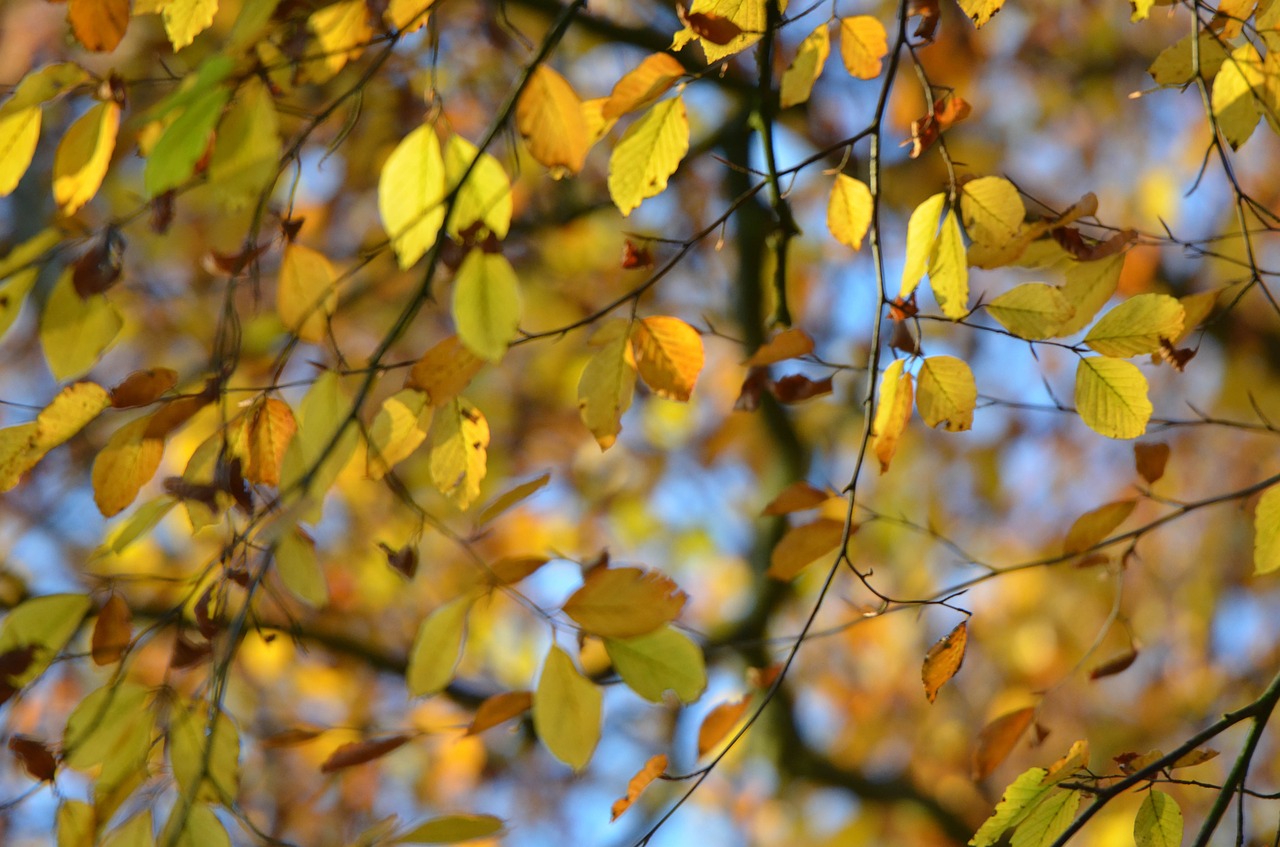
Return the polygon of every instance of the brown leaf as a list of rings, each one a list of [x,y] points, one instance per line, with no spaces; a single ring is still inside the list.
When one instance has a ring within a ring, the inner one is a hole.
[[[155,368],[157,369],[140,370],[133,372],[111,390],[111,405],[118,409],[144,406],[152,403],[175,385],[178,377],[176,371],[168,368]]]
[[[940,18],[939,0],[911,0],[908,9],[908,16],[921,18],[913,35],[919,39],[921,44],[931,44],[934,40],[936,31]]]
[[[9,737],[8,746],[28,774],[38,781],[53,781],[56,770],[56,759],[48,747],[42,741],[16,734]]]
[[[149,223],[152,232],[161,235],[165,234],[173,221],[175,210],[174,200],[176,195],[173,188],[154,197],[151,202],[151,215]]]
[[[1137,651],[1131,648],[1128,652],[1115,656],[1092,669],[1089,675],[1091,681],[1121,673],[1133,664],[1138,655]]]
[[[665,773],[669,761],[665,754],[658,754],[649,759],[643,767],[629,781],[626,796],[615,801],[611,810],[611,821],[614,821],[630,807],[645,789],[656,779]]]
[[[935,111],[911,123],[911,138],[899,146],[911,146],[910,158],[917,158],[937,141],[941,133],[968,116],[971,110],[970,104],[959,96],[952,96],[935,104]]]
[[[175,669],[183,669],[192,667],[205,661],[212,653],[212,644],[206,641],[202,642],[193,640],[184,633],[179,633],[174,643],[169,666]]]
[[[326,774],[372,761],[382,757],[397,749],[411,739],[408,735],[396,735],[387,737],[372,739],[345,744],[337,748],[322,764],[320,770]]]
[[[737,700],[724,702],[713,708],[702,721],[698,734],[698,757],[700,758],[720,743],[744,716],[750,704],[750,695]]]
[[[75,37],[87,50],[94,52],[109,52],[114,50],[121,40],[127,28],[130,15],[130,0],[69,0],[67,17]]]
[[[793,374],[782,377],[770,386],[771,393],[783,404],[792,404],[831,393],[833,389],[832,377],[829,376],[819,380],[812,380],[805,376],[798,374]]]
[[[776,516],[811,509],[816,507],[834,496],[831,492],[817,488],[804,481],[798,481],[788,486],[766,505],[761,514],[765,516]]]
[[[622,269],[647,269],[653,266],[653,257],[650,248],[646,245],[637,246],[628,238],[624,244],[624,251],[621,265]]]
[[[1196,348],[1177,348],[1168,339],[1160,338],[1160,349],[1155,355],[1160,360],[1167,361],[1174,369],[1180,373],[1184,371],[1187,363],[1197,354]]]
[[[982,780],[992,773],[1008,756],[1019,739],[1031,724],[1035,714],[1035,708],[1027,707],[1000,716],[985,726],[979,734],[972,759],[971,776],[976,781]]]
[[[480,704],[464,735],[475,735],[523,714],[532,707],[532,693],[528,691],[516,691],[499,693],[488,698]]]
[[[1055,241],[1080,262],[1096,261],[1123,252],[1137,241],[1138,235],[1135,230],[1123,230],[1102,241],[1084,237],[1078,230],[1072,227],[1063,226],[1052,229],[1051,234]]]
[[[813,353],[815,346],[812,339],[804,330],[794,328],[783,331],[758,348],[744,363],[749,367],[761,367],[790,359],[798,358]]]
[[[742,34],[741,28],[730,19],[718,15],[707,13],[690,13],[686,11],[685,4],[677,3],[676,10],[681,23],[687,26],[698,36],[712,43],[722,46],[727,44]]]
[[[187,421],[214,399],[205,390],[199,394],[178,397],[166,402],[149,418],[144,434],[145,439],[163,439]]]
[[[291,728],[262,738],[259,743],[262,748],[267,749],[295,746],[309,742],[323,734],[322,730],[298,728]]]
[[[98,616],[92,633],[91,644],[91,657],[98,666],[109,664],[119,660],[132,641],[132,617],[130,608],[122,596],[114,593],[104,604]]]
[[[896,349],[913,356],[919,353],[919,345],[905,321],[895,319],[890,340],[890,347]]]
[[[752,412],[758,409],[762,393],[773,385],[767,369],[763,367],[752,367],[748,371],[734,406],[734,411]]]
[[[101,237],[96,239],[76,263],[73,269],[73,287],[82,300],[103,293],[118,281],[122,271],[124,250],[126,245],[124,238],[115,227],[108,226]]]
[[[248,247],[235,254],[222,254],[215,251],[210,253],[209,258],[214,268],[224,274],[231,276],[238,275],[270,248],[270,242]]]
[[[1160,442],[1155,443],[1134,443],[1135,464],[1137,472],[1148,484],[1153,484],[1163,476],[1170,453],[1170,445]]]
[[[496,585],[509,585],[517,583],[534,573],[549,561],[546,557],[536,556],[502,558],[489,566],[488,579]]]
[[[926,654],[922,670],[922,677],[927,698],[930,703],[934,702],[941,687],[955,675],[963,664],[967,643],[967,622],[961,622],[949,633],[933,645]]]
[[[412,545],[405,545],[398,549],[393,549],[383,542],[379,542],[379,546],[386,556],[389,566],[406,578],[411,579],[415,576],[419,562],[419,555],[416,547]]]
[[[0,680],[10,677],[17,676],[25,672],[29,667],[34,658],[36,649],[35,645],[27,645],[20,647],[13,648],[0,655]]]

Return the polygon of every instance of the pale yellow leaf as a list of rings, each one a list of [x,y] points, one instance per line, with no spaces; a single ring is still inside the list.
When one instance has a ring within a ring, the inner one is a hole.
[[[840,22],[840,40],[841,56],[846,69],[855,78],[869,80],[878,77],[883,67],[883,60],[888,52],[887,35],[883,25],[874,17],[864,15],[842,18]]]
[[[476,355],[491,362],[501,361],[509,345],[517,336],[521,309],[520,287],[514,269],[503,255],[474,248],[465,257],[455,276],[452,304],[452,312],[459,339]]]
[[[779,541],[772,551],[767,576],[784,581],[793,579],[809,565],[829,555],[839,547],[844,531],[844,521],[820,517],[817,521],[790,528]]]
[[[906,257],[904,262],[899,297],[905,299],[915,290],[929,266],[946,198],[945,194],[939,193],[931,196],[917,207],[912,213],[908,222],[906,242]]]
[[[0,196],[6,196],[14,190],[30,165],[39,139],[42,116],[42,109],[38,106],[15,109],[6,104],[0,111]]]
[[[446,181],[450,190],[458,186],[470,166],[470,171],[465,184],[458,191],[447,227],[448,232],[458,240],[462,240],[462,234],[474,228],[478,223],[499,239],[505,238],[509,230],[513,209],[510,181],[500,162],[489,153],[480,153],[472,143],[458,135],[451,135],[448,140],[444,153]]]
[[[815,83],[822,72],[830,51],[830,37],[827,23],[823,22],[802,41],[795,57],[784,73],[780,82],[779,103],[782,109],[808,101]]]
[[[685,68],[668,53],[654,53],[644,59],[639,66],[625,74],[614,86],[600,112],[605,120],[612,120],[627,113],[646,107],[654,102],[674,86],[685,73]]]
[[[1103,316],[1087,333],[1084,340],[1087,345],[1104,356],[1123,358],[1154,352],[1160,349],[1162,341],[1170,342],[1181,334],[1185,316],[1184,309],[1177,299],[1163,294],[1139,294],[1122,303]]]
[[[1001,177],[987,176],[965,182],[960,199],[960,207],[966,232],[973,241],[988,245],[997,246],[1008,244],[1016,238],[1021,230],[1026,213],[1022,199],[1016,187],[1009,181]]]
[[[958,220],[954,210],[948,210],[945,216],[929,257],[928,270],[931,288],[944,314],[955,321],[968,315],[968,300],[969,294],[967,257]]]
[[[434,609],[421,623],[410,652],[406,674],[406,682],[410,695],[415,697],[430,696],[444,690],[452,680],[462,653],[466,632],[467,617],[474,598],[470,595],[464,595]]]
[[[1039,340],[1053,337],[1059,333],[1062,327],[1075,313],[1075,308],[1058,287],[1041,283],[1024,283],[995,298],[986,306],[988,313],[1011,333],[1017,337],[1029,340]]]
[[[277,111],[266,84],[252,76],[240,86],[217,128],[216,139],[207,170],[208,184],[221,203],[230,208],[239,208],[253,202],[263,190],[267,190],[276,175],[281,152]]]
[[[720,38],[723,43],[700,35],[688,24],[674,35],[672,49],[680,50],[689,43],[698,42],[708,64],[713,64],[726,57],[742,51],[758,41],[767,25],[766,0],[695,0],[689,5],[688,14],[693,15],[709,15],[728,24],[717,29],[730,29],[734,36],[728,39]],[[786,0],[778,3],[780,13],[785,12],[787,5]]]
[[[121,109],[117,103],[111,101],[99,103],[75,121],[64,135],[56,150],[53,169],[53,195],[63,215],[72,215],[95,196],[107,172],[114,151],[120,119]]]
[[[479,497],[481,483],[487,473],[487,450],[490,438],[489,425],[480,411],[462,398],[455,398],[435,414],[431,432],[429,470],[432,481],[440,491],[452,500],[459,509],[466,509]]]
[[[386,4],[386,9],[383,14],[384,20],[392,26],[406,33],[413,32],[425,26],[429,17],[429,11],[437,0],[389,0]]]
[[[68,267],[55,284],[45,304],[40,323],[40,338],[45,357],[55,378],[60,381],[80,375],[89,370],[115,339],[124,323],[120,314],[104,295],[97,294],[83,300],[75,291],[72,279],[72,268]]]
[[[545,746],[558,759],[578,771],[586,767],[601,735],[603,696],[599,688],[581,675],[567,654],[553,643],[546,658],[533,698],[533,721],[535,730]]]
[[[1183,839],[1184,819],[1180,808],[1175,799],[1167,793],[1152,789],[1146,795],[1135,817],[1133,834],[1136,847],[1180,847]]]
[[[902,434],[910,418],[913,400],[913,387],[912,376],[904,371],[905,360],[899,359],[892,362],[885,370],[880,379],[875,415],[873,420],[871,449],[879,461],[882,474],[887,471],[896,452]]]
[[[631,360],[630,341],[625,333],[606,344],[592,356],[583,372],[578,385],[578,402],[582,420],[604,451],[612,446],[621,430],[621,417],[632,402],[636,372]]]
[[[13,248],[0,262],[0,339],[8,331],[17,317],[23,303],[38,279],[41,267],[40,261],[62,240],[62,233],[54,228],[48,228]]]
[[[1122,253],[1107,258],[1090,262],[1073,262],[1067,267],[1065,284],[1059,289],[1074,310],[1074,314],[1056,330],[1053,337],[1064,337],[1072,335],[1085,327],[1109,300],[1115,292],[1124,260]]]
[[[424,392],[413,389],[404,389],[384,400],[369,430],[369,441],[367,455],[367,474],[372,479],[381,479],[398,463],[411,455],[425,440],[432,421],[433,407],[427,404],[427,398]]]
[[[591,138],[582,110],[581,100],[567,81],[545,64],[539,64],[535,70],[520,98],[516,111],[516,126],[526,142],[531,156],[549,169],[554,177],[576,174],[582,168],[591,143]]]
[[[211,25],[219,5],[218,0],[168,0],[161,13],[166,33],[176,52],[191,44],[195,37]]]
[[[689,149],[689,124],[683,98],[678,96],[656,104],[630,126],[619,141],[610,158],[608,188],[616,206],[625,217],[645,199],[661,193]]]
[[[446,189],[446,178],[443,154],[433,126],[424,124],[415,129],[400,142],[385,162],[379,176],[378,207],[382,223],[390,238],[400,267],[406,269],[412,266],[435,244],[444,219],[445,210],[442,202]]]
[[[629,568],[597,568],[587,575],[582,586],[571,595],[563,606],[563,611],[587,632],[604,638],[625,639],[647,634],[676,619],[688,598],[672,580],[659,572]]]
[[[308,19],[308,25],[314,35],[315,42],[309,54],[316,57],[306,64],[306,74],[315,81],[324,82],[340,71],[348,62],[357,59],[372,39],[374,32],[369,22],[369,7],[365,0],[343,0],[315,11]]]
[[[337,272],[331,263],[322,253],[294,242],[285,247],[278,278],[277,307],[282,323],[301,340],[319,344],[325,340],[329,318],[337,306],[338,301],[336,288]]]
[[[95,840],[94,836],[97,826],[95,808],[90,804],[80,800],[64,800],[58,805],[55,818],[56,834],[56,847],[93,847]]]
[[[688,402],[704,362],[704,350],[701,337],[694,328],[678,318],[666,316],[653,316],[632,323],[631,341],[634,358],[639,375],[658,396],[681,402]]]
[[[873,202],[870,190],[864,182],[842,174],[838,174],[832,187],[828,202],[827,213],[827,224],[829,230],[836,240],[856,250],[860,248],[871,222]]]
[[[233,802],[237,796],[240,779],[239,755],[240,741],[237,727],[224,710],[218,709],[210,722],[205,702],[194,701],[189,706],[177,700],[171,707],[167,746],[172,773],[179,789],[188,797],[218,803]]]
[[[1280,487],[1272,486],[1263,493],[1258,502],[1254,518],[1254,554],[1255,574],[1259,575],[1272,573],[1280,569]]]
[[[336,480],[338,475],[354,453],[358,443],[358,432],[349,420],[351,411],[350,401],[342,389],[339,376],[334,371],[326,371],[318,377],[297,408],[297,431],[286,448],[280,474],[280,491],[294,497],[313,496],[318,503]],[[303,519],[308,522],[319,517],[318,505],[313,514],[305,515]]]
[[[1133,439],[1143,434],[1153,409],[1147,395],[1148,383],[1137,367],[1123,360],[1100,357],[1088,357],[1080,360],[1077,367],[1075,386],[1075,402],[1081,417],[1088,426],[1104,436],[1120,439]]]
[[[929,427],[943,426],[948,432],[963,431],[971,428],[977,397],[977,391],[972,372],[968,364],[958,358],[947,356],[933,356],[924,359],[918,375],[916,390],[916,404],[921,417]]]

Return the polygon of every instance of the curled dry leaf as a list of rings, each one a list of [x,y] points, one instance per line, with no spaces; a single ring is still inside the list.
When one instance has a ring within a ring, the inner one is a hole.
[[[935,702],[938,692],[943,685],[952,678],[962,665],[967,645],[967,622],[961,622],[950,632],[931,647],[926,655],[922,670],[922,675],[926,696],[930,703]]]
[[[408,579],[413,579],[418,568],[419,560],[417,548],[411,545],[405,545],[398,549],[393,549],[385,543],[379,542],[379,546],[385,554],[389,566]]]
[[[371,739],[340,745],[322,764],[320,770],[326,774],[379,759],[404,745],[411,738],[406,735],[396,735],[387,737]]]
[[[44,743],[36,739],[16,734],[9,737],[8,746],[29,776],[38,781],[53,781],[57,765],[54,755]]]
[[[900,146],[911,146],[910,158],[917,158],[938,140],[940,135],[956,123],[967,117],[971,110],[970,104],[959,96],[952,96],[935,104],[935,111],[919,119],[913,121],[911,125],[911,138],[903,142]]]
[[[699,759],[721,743],[742,718],[750,705],[751,698],[747,696],[740,699],[719,704],[708,713],[700,725],[698,736],[698,753]]]
[[[1000,716],[985,726],[979,734],[972,759],[971,774],[975,781],[982,780],[992,773],[1008,756],[1019,739],[1023,735],[1034,719],[1035,707],[1027,707]]]
[[[668,764],[668,757],[664,754],[658,754],[649,759],[643,767],[629,781],[626,795],[614,802],[611,811],[611,821],[614,821],[630,807],[640,795],[651,783],[665,772]]]
[[[828,394],[833,391],[833,382],[830,376],[815,381],[798,373],[782,377],[770,386],[770,391],[781,403],[792,404]]]

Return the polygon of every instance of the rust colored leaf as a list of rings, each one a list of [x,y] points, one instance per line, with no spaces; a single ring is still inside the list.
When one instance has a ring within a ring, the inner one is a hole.
[[[913,356],[920,352],[919,345],[905,321],[895,319],[890,340],[890,347],[896,349]]]
[[[814,508],[834,496],[831,492],[817,488],[804,481],[798,481],[788,486],[766,505],[761,514],[767,516],[776,516]]]
[[[653,266],[653,257],[650,248],[646,245],[636,245],[629,239],[624,242],[624,251],[621,265],[622,269],[647,269]]]
[[[1195,766],[1206,762],[1216,758],[1220,755],[1218,751],[1207,748],[1198,748],[1180,757],[1169,766],[1170,770]]]
[[[309,742],[323,734],[323,730],[300,728],[292,728],[264,737],[259,743],[262,748],[267,749],[296,746]]]
[[[224,254],[214,251],[209,254],[209,259],[215,269],[229,276],[237,276],[269,249],[270,242],[246,248],[235,254]]]
[[[615,801],[611,810],[611,821],[614,821],[629,808],[647,787],[656,779],[665,773],[669,761],[665,754],[658,754],[649,759],[643,767],[629,780],[626,796]]]
[[[189,668],[202,663],[212,655],[212,644],[206,641],[202,642],[193,640],[184,633],[180,633],[174,643],[170,661],[170,666],[175,669],[182,669]]]
[[[916,38],[920,39],[920,43],[928,44],[934,41],[936,31],[940,18],[939,0],[910,0],[907,14],[911,17],[919,17],[920,19],[914,34]]]
[[[53,780],[56,772],[56,759],[48,747],[42,741],[16,734],[9,737],[8,746],[29,776],[41,782]]]
[[[321,765],[321,772],[327,774],[376,760],[394,751],[411,739],[408,735],[395,735],[386,737],[366,740],[345,744],[337,748]]]
[[[10,677],[19,676],[29,668],[34,658],[36,649],[34,645],[27,645],[9,650],[0,655],[0,680]]]
[[[967,642],[967,622],[961,622],[949,633],[933,645],[926,654],[922,670],[922,677],[927,698],[930,703],[934,702],[941,687],[955,675],[963,664]]]
[[[121,275],[123,264],[123,256],[126,243],[123,237],[115,227],[109,226],[100,238],[96,239],[76,263],[73,269],[73,287],[81,299],[87,299],[93,295],[105,292],[115,284]]]
[[[602,637],[622,639],[644,635],[676,619],[688,598],[670,578],[657,571],[634,568],[601,568],[588,573],[583,584],[564,604],[563,611],[587,632]]]
[[[1131,774],[1142,770],[1163,757],[1163,752],[1157,749],[1144,754],[1139,754],[1135,752],[1129,752],[1118,755],[1113,758],[1122,773]]]
[[[941,133],[968,116],[971,110],[970,104],[961,97],[953,96],[935,104],[935,111],[911,123],[911,138],[903,142],[901,146],[911,146],[910,158],[917,158],[937,141]]]
[[[199,394],[174,398],[165,403],[151,415],[143,435],[146,439],[163,439],[186,422],[215,398],[216,393],[211,396],[206,389]],[[215,384],[214,391],[218,391]]]
[[[129,606],[121,595],[113,594],[104,604],[97,618],[91,638],[91,655],[94,663],[101,666],[115,662],[121,657],[132,641],[132,615]]]
[[[752,367],[748,371],[734,406],[734,411],[753,412],[759,407],[760,399],[763,392],[772,386],[767,369],[762,367]]]
[[[141,370],[133,372],[111,390],[111,403],[114,408],[130,408],[148,405],[153,402],[176,385],[178,376],[175,370],[165,368]]]
[[[1034,707],[1027,707],[1000,716],[985,726],[980,732],[972,759],[971,774],[974,781],[980,781],[992,773],[1008,756],[1019,739],[1033,722],[1035,711]]]
[[[1127,652],[1113,657],[1097,666],[1090,671],[1089,678],[1095,680],[1105,677],[1116,675],[1122,672],[1132,665],[1138,656],[1138,651],[1131,649]]]
[[[771,391],[780,403],[793,404],[831,393],[833,389],[832,377],[829,376],[815,381],[798,373],[782,377],[771,386]]]
[[[678,3],[676,9],[681,23],[687,26],[698,36],[714,44],[722,46],[727,44],[742,34],[741,28],[730,19],[710,13],[687,13],[684,3]]]
[[[1196,348],[1176,348],[1169,339],[1161,338],[1159,350],[1155,355],[1161,360],[1169,363],[1174,369],[1180,373],[1184,371],[1187,363],[1197,354]]]
[[[412,545],[405,545],[398,549],[393,549],[387,544],[379,542],[379,546],[383,551],[391,568],[410,580],[415,576],[419,563],[419,555],[416,547]]]
[[[758,348],[744,363],[749,367],[760,367],[807,355],[813,352],[815,348],[812,338],[803,330],[794,328],[783,331]]]
[[[151,208],[151,214],[149,225],[152,231],[159,235],[165,234],[172,223],[175,212],[175,189],[170,189],[159,194],[153,198],[150,204]]]
[[[1170,452],[1169,444],[1160,442],[1155,443],[1134,443],[1135,466],[1138,473],[1148,484],[1153,484],[1163,477]]]
[[[780,663],[775,663],[763,668],[749,668],[747,672],[747,681],[753,687],[760,690],[767,690],[771,688],[782,672],[784,665]]]
[[[258,484],[278,486],[285,453],[297,430],[296,418],[287,403],[275,398],[268,398],[255,406],[250,416],[247,429],[248,451],[248,463],[244,473],[247,479]]]
[[[69,0],[67,16],[76,39],[88,50],[94,52],[110,52],[116,48],[126,31],[130,15],[130,0]]]
[[[1080,262],[1096,261],[1125,251],[1137,241],[1138,234],[1134,229],[1123,230],[1102,241],[1084,237],[1076,228],[1063,226],[1053,229],[1051,234],[1055,241]]]
[[[483,701],[477,709],[472,721],[464,735],[474,735],[512,719],[528,711],[532,706],[532,691],[516,691],[496,694]]]
[[[742,718],[750,705],[750,695],[737,700],[724,702],[713,708],[701,722],[698,735],[698,753],[699,759],[720,744]]]

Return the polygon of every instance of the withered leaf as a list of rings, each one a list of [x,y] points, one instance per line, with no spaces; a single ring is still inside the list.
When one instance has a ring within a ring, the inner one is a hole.
[[[975,781],[982,780],[992,773],[1008,756],[1017,742],[1034,720],[1035,707],[1026,707],[1000,716],[985,726],[979,734],[972,759],[971,774]]]
[[[815,348],[812,338],[801,329],[793,328],[781,332],[759,347],[744,363],[749,367],[760,367],[807,355],[813,352]]]
[[[922,677],[927,698],[930,703],[934,702],[941,687],[955,675],[963,664],[967,643],[967,622],[961,622],[950,632],[931,647],[927,653],[922,667]]]
[[[262,748],[267,749],[295,746],[309,742],[323,734],[322,730],[303,728],[291,728],[262,738],[259,743]]]
[[[177,372],[167,367],[134,371],[111,390],[111,405],[118,409],[144,406],[153,402],[176,385],[178,377]]]
[[[385,543],[379,542],[379,546],[386,556],[389,566],[406,578],[411,579],[415,576],[419,562],[419,556],[416,546],[406,544],[398,549],[393,549]]]
[[[212,644],[207,641],[200,642],[192,639],[184,633],[179,633],[174,643],[169,666],[175,669],[183,669],[192,667],[205,661],[212,653]]]
[[[777,516],[814,508],[821,504],[835,495],[828,491],[817,488],[804,481],[798,481],[788,486],[766,505],[761,514],[765,516]]]
[[[29,776],[38,781],[53,781],[57,766],[55,757],[47,746],[41,741],[14,733],[8,740],[8,746]]]
[[[76,263],[73,270],[73,287],[82,300],[104,292],[117,282],[122,272],[124,251],[126,243],[123,237],[117,229],[109,226],[101,237],[96,239]]]
[[[132,641],[132,615],[129,606],[121,595],[113,593],[104,604],[98,615],[91,637],[91,656],[96,665],[105,665],[118,661]]]
[[[626,795],[614,802],[611,811],[611,821],[615,820],[629,808],[641,794],[651,783],[665,772],[668,764],[668,757],[664,754],[659,754],[650,758],[646,763],[629,781]]]
[[[322,764],[320,770],[326,774],[372,761],[387,755],[405,744],[411,737],[407,735],[396,735],[386,737],[371,739],[345,744],[337,748]]]
[[[676,10],[681,23],[688,26],[696,35],[714,44],[722,46],[727,44],[742,34],[741,28],[730,19],[710,13],[689,13],[682,2],[677,4]]]
[[[783,404],[793,404],[831,393],[833,389],[833,382],[830,376],[817,380],[813,380],[803,375],[793,374],[782,377],[770,386],[771,393]]]
[[[1163,477],[1170,452],[1169,444],[1160,442],[1155,443],[1134,443],[1135,466],[1138,473],[1148,484],[1153,484]]]

